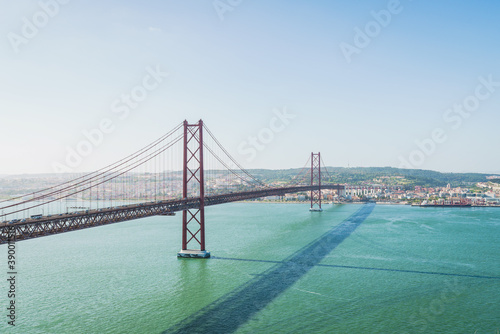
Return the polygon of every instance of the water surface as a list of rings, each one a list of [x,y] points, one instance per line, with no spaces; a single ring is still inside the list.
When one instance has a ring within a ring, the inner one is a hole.
[[[208,260],[175,258],[181,242],[180,217],[154,217],[25,241],[16,244],[18,257],[17,308],[18,318],[14,330],[2,320],[0,332],[27,333],[152,333],[187,332],[288,333],[292,332],[341,333],[369,332],[374,333],[494,333],[500,326],[500,210],[496,208],[419,208],[404,206],[377,206],[369,209],[362,205],[326,205],[322,213],[311,213],[305,204],[234,203],[206,208],[207,248],[214,257]],[[0,286],[2,304],[6,306],[7,281]],[[1,245],[0,252],[6,277],[6,245]]]

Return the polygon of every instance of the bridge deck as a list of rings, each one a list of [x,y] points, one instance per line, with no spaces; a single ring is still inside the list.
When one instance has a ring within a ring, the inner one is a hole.
[[[115,223],[152,216],[173,214],[173,212],[198,208],[200,200],[198,196],[194,198],[180,199],[134,204],[102,209],[88,210],[75,213],[70,213],[47,216],[37,219],[26,219],[22,221],[14,223],[5,223],[0,225],[0,244],[7,243],[10,237],[16,241],[24,240],[82,229]],[[281,196],[288,193],[292,193],[315,190],[318,190],[318,186],[293,186],[295,187],[272,188],[260,190],[235,193],[230,193],[205,197],[205,206],[214,205],[263,197],[272,196]],[[345,186],[336,184],[337,185],[321,185],[322,189],[344,190]]]

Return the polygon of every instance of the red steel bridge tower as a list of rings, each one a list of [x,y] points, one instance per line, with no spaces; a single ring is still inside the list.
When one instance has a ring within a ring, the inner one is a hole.
[[[91,173],[25,196],[15,197],[13,201],[0,200],[0,244],[7,243],[13,238],[17,241],[40,237],[153,216],[169,216],[182,211],[182,249],[177,253],[179,257],[195,257],[206,258],[211,256],[205,247],[205,207],[250,199],[311,191],[311,211],[321,211],[322,189],[336,190],[340,195],[345,189],[345,185],[321,183],[321,167],[322,163],[320,153],[311,153],[310,181],[306,165],[289,184],[277,186],[266,185],[252,175],[237,163],[217,140],[200,119],[197,123],[191,124],[186,121],[177,125],[173,130],[142,149],[125,158]],[[217,160],[232,179],[222,178],[231,187],[235,179],[243,186],[237,191],[231,191],[221,188],[211,189],[204,174],[204,151],[207,164]],[[80,201],[87,207],[72,207],[80,210],[71,212],[63,212],[62,207],[67,200]],[[132,200],[131,204],[110,206],[106,208],[98,207],[102,200],[110,201],[114,199]],[[182,196],[178,196],[178,184],[174,184],[179,167],[179,159],[182,166]],[[212,149],[211,144],[232,161],[228,166]],[[141,174],[154,175],[140,182],[136,176]],[[180,145],[183,157],[176,157]],[[169,151],[170,156],[165,153],[173,144],[177,147]],[[165,168],[169,156],[171,160],[170,167]],[[171,177],[165,174],[168,169],[172,171]],[[204,134],[208,134],[208,143],[204,141]],[[168,187],[165,181],[170,179],[172,183]],[[150,170],[154,164],[154,173]],[[59,202],[59,211],[55,208]],[[158,172],[163,170],[163,177]]]
[[[321,204],[322,195],[321,186],[321,162],[320,151],[316,154],[311,152],[311,172],[310,170],[311,178],[310,186],[318,185],[318,190],[311,190],[310,196],[311,200],[311,204],[310,211],[322,211]]]
[[[189,124],[184,120],[184,136],[183,159],[183,199],[190,197],[199,197],[199,207],[192,209],[184,209],[182,213],[182,250],[178,253],[178,257],[189,257],[206,258],[210,257],[210,253],[205,250],[205,216],[204,209],[205,205],[204,182],[203,151],[203,121],[199,120],[197,124]],[[187,249],[190,243],[195,245],[196,249]]]

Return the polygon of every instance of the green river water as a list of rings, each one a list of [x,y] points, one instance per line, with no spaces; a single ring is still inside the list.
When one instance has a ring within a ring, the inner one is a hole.
[[[176,255],[181,245],[181,216],[148,218],[24,241],[16,243],[17,268],[16,285],[16,327],[7,324],[8,289],[7,245],[0,246],[4,279],[0,285],[2,313],[0,333],[340,333],[447,333],[496,334],[500,328],[500,208],[426,208],[380,205],[324,205],[324,212],[309,212],[306,204],[233,203],[206,208],[206,247],[213,257],[209,259],[178,259]]]

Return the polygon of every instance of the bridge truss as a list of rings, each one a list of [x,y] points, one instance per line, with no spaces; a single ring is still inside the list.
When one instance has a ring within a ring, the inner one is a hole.
[[[192,125],[185,121],[164,136],[122,160],[96,171],[30,194],[0,201],[0,209],[5,220],[0,225],[0,244],[62,233],[82,229],[153,216],[167,216],[182,211],[182,247],[178,257],[209,257],[210,253],[205,250],[205,206],[214,205],[271,196],[283,196],[290,193],[310,192],[312,211],[321,211],[322,189],[336,190],[339,194],[345,189],[344,185],[321,183],[321,153],[311,153],[311,171],[304,173],[305,168],[286,185],[274,186],[267,185],[241,167],[200,120]],[[183,155],[180,167],[178,161],[179,152]],[[208,153],[208,170],[206,166],[207,160],[203,153]],[[69,207],[79,208],[71,213]],[[46,214],[29,215],[40,211]],[[205,130],[209,140],[204,139]],[[55,208],[59,203],[59,211]]]

